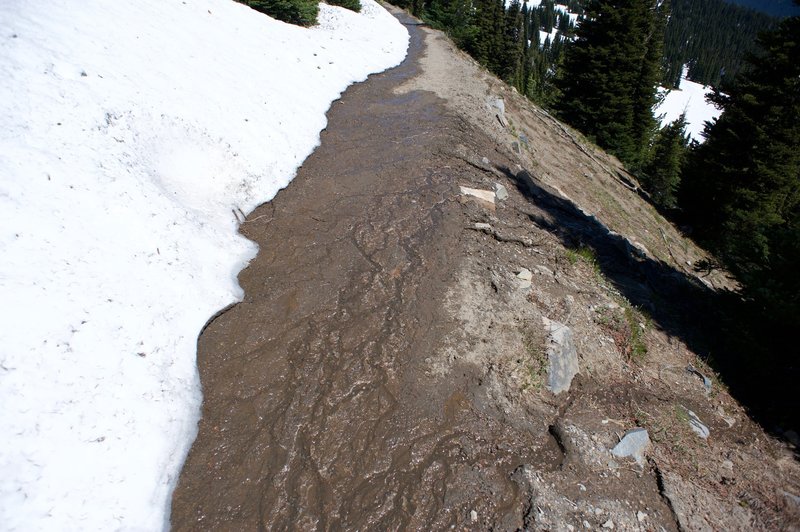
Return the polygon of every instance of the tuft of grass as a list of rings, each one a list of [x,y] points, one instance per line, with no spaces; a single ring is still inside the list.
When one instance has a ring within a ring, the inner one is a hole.
[[[609,332],[620,354],[628,360],[642,361],[647,354],[648,350],[644,337],[647,330],[650,326],[651,321],[642,310],[633,307],[627,300],[622,299],[620,307],[616,309],[603,308],[598,311],[596,322]]]
[[[566,254],[566,258],[569,263],[574,266],[581,261],[586,263],[593,269],[596,274],[600,275],[600,266],[594,249],[586,246],[581,246],[576,249],[567,249]]]

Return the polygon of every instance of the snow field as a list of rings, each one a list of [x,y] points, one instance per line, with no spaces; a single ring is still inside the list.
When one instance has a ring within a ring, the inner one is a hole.
[[[318,144],[328,107],[349,84],[397,64],[406,56],[407,31],[372,0],[362,0],[362,14],[321,4],[319,26],[307,29],[286,25],[229,0],[41,0],[0,2],[0,300],[0,400],[4,406],[0,420],[0,530],[156,530],[168,527],[169,498],[196,430],[201,396],[195,361],[197,335],[212,314],[243,297],[235,276],[257,252],[255,245],[238,235],[234,209],[247,213],[289,184],[297,168]]]
[[[716,108],[713,104],[706,101],[706,96],[712,92],[711,88],[686,79],[688,69],[684,68],[679,89],[668,91],[660,87],[661,94],[666,93],[662,100],[655,109],[655,116],[660,118],[662,128],[679,118],[681,114],[686,113],[686,126],[685,130],[693,140],[700,142],[705,140],[702,134],[706,121],[712,121],[720,116],[721,110]]]

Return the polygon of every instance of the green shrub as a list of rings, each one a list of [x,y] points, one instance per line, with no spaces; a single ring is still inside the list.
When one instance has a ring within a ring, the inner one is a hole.
[[[237,0],[237,1],[278,20],[289,23],[302,26],[310,26],[317,23],[318,7],[318,0]]]
[[[340,6],[353,11],[358,12],[361,10],[361,5],[360,0],[327,0],[328,4],[333,5]]]

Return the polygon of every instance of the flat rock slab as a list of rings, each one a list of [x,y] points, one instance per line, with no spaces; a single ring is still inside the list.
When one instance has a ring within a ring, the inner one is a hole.
[[[707,439],[710,434],[710,430],[699,418],[693,411],[687,410],[689,418],[689,424],[691,429],[698,436],[703,439]]]
[[[460,189],[461,194],[467,196],[471,196],[483,201],[493,204],[495,203],[495,192],[490,190],[484,190],[461,186]]]
[[[555,395],[569,390],[572,380],[579,370],[577,350],[574,344],[572,330],[565,325],[555,321],[543,318],[544,325],[548,333],[548,340],[547,353],[549,361],[548,378],[548,387]]]

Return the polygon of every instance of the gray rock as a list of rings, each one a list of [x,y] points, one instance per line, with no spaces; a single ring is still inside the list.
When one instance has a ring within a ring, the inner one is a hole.
[[[708,427],[704,425],[697,415],[693,411],[686,409],[689,417],[689,423],[690,427],[697,435],[703,439],[707,439],[710,434]]]
[[[555,275],[553,271],[546,267],[542,265],[538,265],[534,267],[534,268],[538,274],[542,275],[553,276]]]
[[[501,184],[497,183],[494,185],[496,199],[503,201],[507,200],[509,196],[508,192],[505,186]]]
[[[500,98],[496,98],[496,99],[491,100],[490,104],[493,107],[500,113],[505,113],[505,107],[504,100]]]
[[[524,133],[522,133],[519,135],[519,139],[526,147],[529,146],[529,141],[527,137]]]
[[[547,351],[549,361],[548,378],[548,387],[555,395],[569,390],[572,380],[579,371],[577,350],[573,341],[573,334],[570,328],[563,324],[543,318],[544,325],[549,333]]]
[[[626,433],[618,444],[611,450],[611,454],[620,458],[629,457],[634,458],[639,465],[644,465],[645,458],[644,454],[650,445],[650,441],[648,431],[643,428],[637,428],[631,430]]]
[[[496,110],[496,116],[498,120],[503,127],[507,127],[507,124],[505,116],[505,107],[504,100],[497,98],[489,100],[489,105]]]
[[[800,510],[800,496],[794,494],[786,491],[782,491],[782,492],[788,503],[794,506],[795,510]]]
[[[687,372],[694,374],[700,377],[703,381],[704,386],[706,390],[706,393],[710,393],[712,390],[712,381],[700,371],[696,369],[693,365],[689,364],[686,368]]]
[[[486,223],[476,223],[475,222],[474,227],[476,230],[492,232],[492,227],[490,224]]]
[[[511,145],[512,148],[515,153],[520,154],[521,154],[521,147],[519,142],[515,141],[513,141]]]
[[[484,165],[488,165],[490,164],[490,160],[486,157],[483,157],[481,160],[481,161]]]

